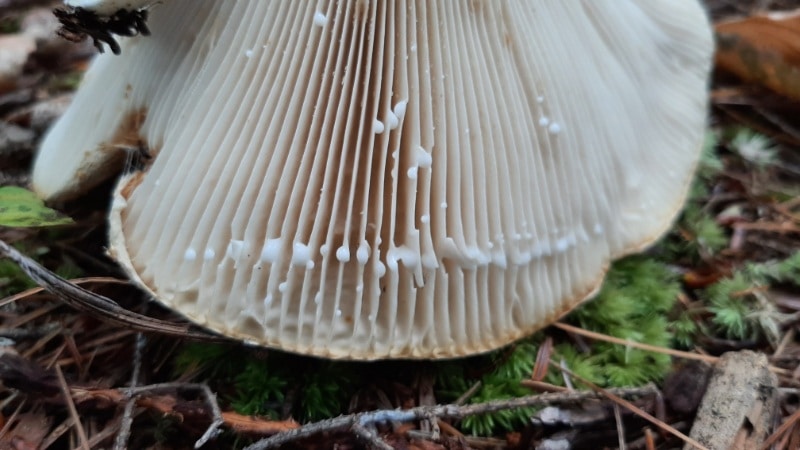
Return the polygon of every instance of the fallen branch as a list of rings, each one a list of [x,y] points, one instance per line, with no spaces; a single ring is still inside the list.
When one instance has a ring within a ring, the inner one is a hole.
[[[423,406],[405,410],[381,410],[357,413],[307,424],[292,430],[284,431],[250,445],[246,450],[261,450],[274,448],[321,433],[339,431],[349,431],[378,447],[383,447],[375,442],[376,434],[372,431],[378,424],[393,423],[404,423],[427,419],[462,419],[470,416],[497,412],[506,410],[530,407],[548,406],[558,404],[578,402],[589,399],[603,398],[602,394],[590,391],[572,391],[568,392],[549,393],[468,405],[445,405]],[[640,388],[628,393],[623,390],[618,391],[622,397],[637,397],[650,394],[654,395],[658,392],[653,385],[648,388]]]

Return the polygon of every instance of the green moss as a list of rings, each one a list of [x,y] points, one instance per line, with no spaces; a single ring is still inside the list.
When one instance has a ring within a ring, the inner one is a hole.
[[[701,181],[708,181],[720,174],[724,168],[723,162],[721,160],[718,153],[719,141],[719,137],[715,131],[708,131],[705,136],[696,173],[697,178]]]
[[[301,381],[302,391],[298,398],[297,408],[298,416],[302,421],[316,421],[336,416],[345,412],[356,382],[351,371],[353,366],[345,363],[327,363],[318,369],[304,373]]]
[[[288,384],[286,377],[271,368],[267,361],[247,360],[242,370],[234,376],[235,393],[230,405],[239,413],[250,415],[256,415],[279,419],[285,390]]]
[[[531,394],[530,390],[521,385],[520,381],[530,377],[537,352],[536,346],[530,342],[524,342],[516,345],[511,351],[501,350],[486,356],[451,362],[437,364],[437,398],[441,402],[453,402],[474,384],[480,381],[480,387],[470,399],[468,403],[480,403],[488,401],[513,398]],[[526,424],[534,410],[529,407],[490,414],[467,417],[461,422],[461,428],[471,434],[479,436],[489,436],[502,432],[518,429]],[[485,374],[478,377],[470,376],[470,369],[483,366],[493,368]]]
[[[691,348],[694,343],[696,335],[701,331],[697,321],[689,311],[683,311],[670,325],[673,335],[674,340],[678,348]]]
[[[712,255],[727,247],[729,243],[729,239],[725,230],[720,226],[712,215],[707,211],[694,204],[690,204],[685,210],[683,215],[678,225],[689,234],[689,239],[685,241],[685,245],[681,252],[693,255]]]
[[[0,260],[0,298],[15,294],[36,286],[36,283],[31,280],[16,264],[9,260]]]
[[[673,338],[670,324],[667,319],[668,313],[672,310],[680,292],[680,285],[676,274],[672,273],[665,265],[650,257],[636,256],[619,261],[613,266],[598,297],[567,317],[569,321],[576,322],[581,328],[635,342],[669,348]],[[613,387],[637,386],[653,381],[659,381],[669,370],[671,361],[667,355],[644,351],[620,345],[602,342],[591,342],[589,353],[579,353],[564,345],[557,346],[557,357],[563,358],[569,369],[599,385]],[[551,382],[560,382],[561,374],[555,373],[549,378]]]
[[[355,374],[356,364],[329,362],[277,352],[252,352],[240,347],[209,344],[188,344],[180,351],[175,361],[175,369],[178,374],[193,373],[196,380],[207,380],[225,387],[222,399],[232,408],[241,414],[266,416],[275,419],[281,418],[281,413],[289,391],[294,393],[289,406],[293,417],[300,421],[312,421],[332,417],[344,413],[349,400],[358,386],[358,378]]]
[[[0,20],[0,34],[13,34],[17,33],[21,31],[20,23],[18,19],[14,18],[4,18]]]
[[[775,344],[780,334],[780,323],[784,315],[777,311],[773,303],[768,297],[768,288],[775,283],[790,283],[797,285],[800,278],[800,251],[785,259],[760,263],[750,263],[702,291],[700,295],[708,304],[708,311],[713,314],[711,321],[714,326],[715,334],[731,339],[752,340],[766,338]]]
[[[764,135],[747,128],[736,128],[727,133],[730,135],[728,141],[727,146],[734,151],[743,159],[758,169],[763,169],[767,166],[774,164],[777,160],[778,151],[771,140]]]

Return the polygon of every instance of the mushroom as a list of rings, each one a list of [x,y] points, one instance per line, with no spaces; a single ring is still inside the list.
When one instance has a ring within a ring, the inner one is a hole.
[[[33,173],[34,189],[50,201],[76,196],[109,174],[108,164],[124,159],[122,148],[149,155],[144,168],[124,175],[115,191],[110,220],[110,253],[133,279],[161,302],[211,330],[255,344],[324,357],[353,359],[458,357],[499,348],[554,321],[597,291],[612,259],[646,248],[669,227],[683,201],[699,155],[705,125],[707,81],[713,44],[709,24],[698,0],[472,1],[427,0],[287,2],[283,1],[171,0],[150,11],[151,36],[123,39],[121,56],[101,55],[92,64],[72,105],[43,142]]]

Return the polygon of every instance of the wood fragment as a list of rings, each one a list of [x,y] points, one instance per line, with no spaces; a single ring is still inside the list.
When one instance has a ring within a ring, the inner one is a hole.
[[[743,450],[759,448],[770,433],[773,416],[777,410],[778,394],[776,376],[770,372],[766,356],[752,351],[730,352],[722,356],[713,373],[690,434],[695,439],[711,450]],[[684,450],[693,448],[687,445]]]

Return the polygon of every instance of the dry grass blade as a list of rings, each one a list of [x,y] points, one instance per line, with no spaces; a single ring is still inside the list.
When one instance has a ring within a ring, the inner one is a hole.
[[[84,450],[90,450],[89,440],[83,427],[80,420],[80,417],[75,406],[69,387],[59,366],[55,365],[55,370],[71,417],[82,448]]]
[[[590,331],[560,322],[551,325],[562,330],[592,339],[598,340],[628,347],[665,354],[675,357],[692,360],[698,360],[712,364],[716,364],[720,359],[713,356],[688,352],[626,340],[603,334]],[[777,375],[792,376],[791,371],[770,365],[769,370]]]
[[[682,351],[630,341],[603,334],[590,331],[560,322],[551,325],[567,332],[583,336],[588,338],[643,350],[666,354],[672,356],[686,359],[703,361],[712,364],[718,362],[719,358],[712,356]]]

